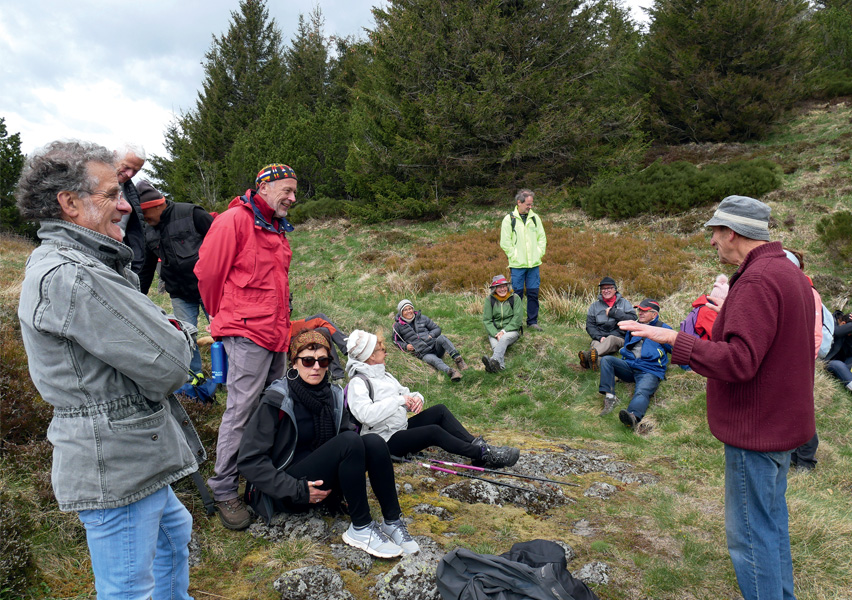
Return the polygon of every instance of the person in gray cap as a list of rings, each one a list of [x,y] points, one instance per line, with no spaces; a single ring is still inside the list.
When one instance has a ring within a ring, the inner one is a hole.
[[[786,500],[787,477],[792,450],[811,439],[815,432],[814,397],[814,302],[809,281],[784,253],[780,242],[769,242],[770,206],[744,195],[724,198],[706,226],[712,228],[711,245],[716,248],[721,263],[738,265],[726,299],[716,305],[719,309],[710,341],[632,321],[620,322],[619,326],[632,334],[673,346],[672,362],[686,365],[707,378],[707,418],[712,434],[725,444],[725,513],[727,546],[744,600],[771,598],[795,599]]]
[[[589,350],[579,351],[580,365],[585,369],[596,369],[599,364],[599,359],[605,355],[616,354],[623,345],[625,333],[618,326],[618,321],[638,318],[636,311],[630,302],[619,293],[614,279],[606,275],[599,283],[600,292],[596,301],[591,304],[587,313],[586,330],[591,339]]]
[[[421,311],[416,311],[410,300],[404,299],[397,304],[397,313],[393,322],[394,341],[397,346],[404,351],[412,353],[417,357],[436,369],[448,375],[452,381],[459,381],[462,377],[460,371],[466,369],[466,364],[460,353],[446,336],[442,334],[441,328],[427,316],[423,315]],[[459,369],[451,368],[441,358],[448,353]]]

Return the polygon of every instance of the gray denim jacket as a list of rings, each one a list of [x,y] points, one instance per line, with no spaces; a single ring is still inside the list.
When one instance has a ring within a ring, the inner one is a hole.
[[[130,504],[195,471],[206,456],[194,427],[172,392],[186,382],[191,355],[189,334],[177,330],[168,320],[163,310],[138,291],[138,280],[130,270],[131,248],[97,232],[60,220],[44,220],[38,234],[43,242],[28,259],[18,312],[31,376],[43,399],[54,407],[54,414],[46,436],[53,445],[52,485],[61,510],[72,511],[113,508]]]

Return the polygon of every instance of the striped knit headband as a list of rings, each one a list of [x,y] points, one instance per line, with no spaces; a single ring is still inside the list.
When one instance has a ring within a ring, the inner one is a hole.
[[[295,172],[290,166],[276,163],[268,165],[259,171],[256,178],[256,185],[259,186],[261,182],[269,182],[281,179],[290,179],[297,180]]]

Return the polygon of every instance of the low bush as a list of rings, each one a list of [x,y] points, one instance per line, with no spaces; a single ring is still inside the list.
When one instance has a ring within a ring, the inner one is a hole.
[[[562,294],[579,296],[596,293],[600,278],[606,275],[616,278],[620,286],[632,294],[663,298],[678,290],[685,272],[684,267],[692,258],[685,249],[690,241],[661,233],[643,237],[639,230],[633,235],[620,235],[558,227],[545,222],[548,239],[547,254],[541,268],[542,283],[551,296]],[[477,231],[451,236],[440,243],[418,249],[409,268],[420,289],[448,292],[469,291],[482,292],[495,274],[510,275],[506,257],[499,245],[499,228],[487,234]]]
[[[22,598],[25,592],[32,584],[36,569],[27,538],[32,534],[32,524],[13,497],[4,491],[0,491],[0,599]]]
[[[745,161],[735,161],[720,165],[712,164],[700,169],[689,163],[681,161],[665,164],[658,161],[636,174],[593,184],[581,197],[581,206],[586,213],[595,218],[608,217],[614,219],[623,219],[646,213],[670,215],[681,213],[695,207],[716,203],[725,197],[734,194],[758,197],[781,186],[781,171],[777,165],[765,159],[756,159]]]
[[[347,204],[345,201],[332,199],[327,197],[315,197],[311,199],[298,204],[288,213],[288,220],[295,224],[303,223],[309,219],[324,219],[337,218],[345,216],[347,212]]]
[[[820,240],[826,249],[827,253],[837,260],[852,260],[852,212],[846,211],[841,211],[822,218],[816,225],[816,230]]]
[[[365,223],[378,223],[398,219],[411,219],[426,220],[439,218],[448,206],[448,199],[430,198],[427,190],[423,189],[413,182],[401,183],[389,176],[385,176],[370,185],[373,199],[350,203],[346,206],[348,215],[355,220]]]

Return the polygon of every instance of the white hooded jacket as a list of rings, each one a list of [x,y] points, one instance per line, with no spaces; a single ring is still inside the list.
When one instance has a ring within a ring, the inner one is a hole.
[[[413,396],[423,400],[423,396],[416,392],[412,392],[386,371],[384,364],[369,365],[350,357],[345,368],[350,378],[346,394],[347,401],[350,412],[362,424],[361,435],[373,433],[378,435],[386,441],[397,431],[408,429],[407,410],[405,406],[406,396]],[[366,382],[355,374],[365,375],[371,382],[373,393],[372,401]]]

